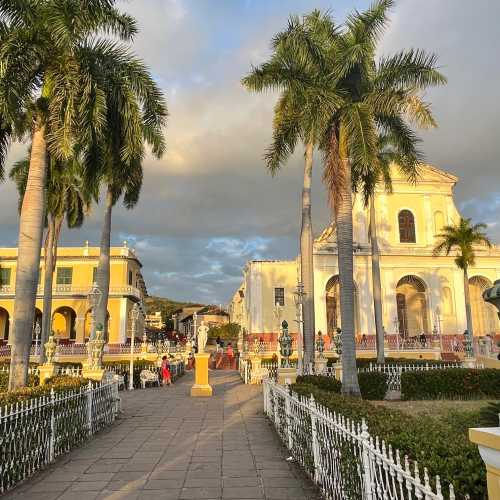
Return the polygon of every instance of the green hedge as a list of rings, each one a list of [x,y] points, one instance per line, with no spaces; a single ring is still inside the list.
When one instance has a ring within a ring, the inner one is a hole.
[[[440,475],[446,499],[448,483],[453,482],[457,499],[464,499],[466,493],[473,499],[486,499],[486,474],[483,462],[479,454],[477,446],[471,443],[468,438],[468,427],[478,427],[480,421],[479,412],[450,412],[446,417],[433,417],[426,415],[409,415],[397,410],[381,407],[360,399],[345,397],[330,391],[324,391],[314,385],[296,384],[293,390],[308,397],[312,393],[316,400],[330,409],[357,422],[365,418],[371,435],[383,439],[394,448],[400,449],[401,456],[407,455],[412,460],[418,460],[420,471],[427,467],[434,486],[434,476]]]
[[[500,398],[500,370],[494,369],[445,368],[438,370],[403,372],[401,378],[401,385],[402,399],[409,400],[452,399],[465,399]]]
[[[7,391],[8,389],[9,373],[7,372],[1,372],[0,375],[0,393]],[[30,387],[34,387],[38,385],[39,381],[39,377],[36,375],[29,374],[31,375],[28,375],[28,386]]]
[[[387,374],[378,372],[371,373],[358,373],[358,379],[362,396],[363,399],[372,400],[383,400],[387,391]],[[323,390],[337,393],[341,393],[341,382],[332,377],[319,375],[309,376],[301,376],[297,377],[297,384],[308,384],[313,385]]]
[[[52,388],[56,392],[60,392],[78,389],[83,386],[88,384],[90,380],[80,377],[60,376],[56,376],[47,380],[43,386],[24,387],[15,391],[7,392],[0,392],[0,406],[14,404],[18,402],[25,401],[50,394]]]

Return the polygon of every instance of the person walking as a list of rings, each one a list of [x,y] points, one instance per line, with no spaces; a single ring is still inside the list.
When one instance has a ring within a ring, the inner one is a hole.
[[[162,357],[162,361],[161,368],[163,385],[170,385],[172,384],[171,377],[170,367],[168,359],[166,355]]]
[[[226,355],[228,360],[228,364],[230,369],[233,369],[234,351],[234,350],[231,343],[228,343],[228,345],[226,351]]]

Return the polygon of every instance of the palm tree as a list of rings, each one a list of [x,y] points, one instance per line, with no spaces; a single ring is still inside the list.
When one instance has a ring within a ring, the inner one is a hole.
[[[444,226],[441,233],[437,235],[438,241],[434,249],[434,255],[438,255],[444,252],[447,256],[452,251],[456,251],[455,263],[463,272],[465,305],[467,328],[469,335],[473,338],[473,329],[469,285],[468,270],[470,266],[473,266],[475,261],[475,245],[485,245],[491,248],[491,243],[488,237],[484,231],[487,227],[485,223],[472,224],[471,219],[460,218],[457,224]]]
[[[410,182],[414,183],[418,176],[418,164],[424,159],[417,148],[418,139],[414,137],[409,140],[414,143],[412,147],[400,142],[400,136],[384,134],[379,136],[377,141],[378,153],[377,162],[372,170],[366,173],[362,181],[363,194],[365,205],[369,207],[369,238],[371,246],[372,289],[376,335],[377,363],[384,363],[385,358],[384,347],[384,329],[382,315],[380,256],[377,233],[375,199],[375,191],[378,184],[383,184],[387,192],[392,192],[391,165],[397,165],[401,173],[407,177]],[[429,111],[426,128],[436,126],[432,116]]]
[[[44,251],[45,265],[42,325],[40,343],[40,363],[45,362],[45,346],[51,330],[52,308],[52,291],[53,279],[57,258],[57,249],[63,222],[66,217],[68,228],[80,227],[83,223],[85,214],[89,211],[90,203],[89,198],[85,193],[81,178],[82,166],[74,158],[67,162],[55,160],[49,157],[49,165],[46,186],[47,208],[45,246]],[[16,183],[20,198],[20,208],[24,197],[29,170],[29,158],[16,163],[10,172],[10,178]]]
[[[105,121],[108,132],[105,136],[95,138],[93,133],[86,141],[86,147],[83,152],[86,164],[85,185],[94,190],[94,195],[97,199],[100,184],[106,188],[104,220],[101,233],[100,256],[96,274],[96,282],[102,294],[96,310],[96,325],[103,325],[107,337],[107,308],[110,280],[110,252],[112,209],[123,195],[124,206],[130,210],[138,203],[143,178],[142,161],[145,154],[145,148],[148,144],[153,154],[159,159],[165,151],[164,130],[168,113],[166,104],[161,92],[143,62],[123,52],[109,61],[103,53],[102,63],[98,65],[99,84],[104,90],[103,95],[106,111]]]
[[[15,135],[29,134],[31,138],[30,165],[20,218],[11,362],[9,390],[26,385],[44,220],[46,178],[48,153],[54,158],[67,160],[73,156],[75,139],[89,134],[85,129],[92,122],[94,132],[101,136],[105,134],[103,117],[102,92],[94,83],[93,66],[88,62],[106,51],[109,58],[115,50],[115,44],[99,38],[99,34],[109,34],[124,40],[131,40],[136,31],[135,21],[129,16],[121,13],[114,7],[116,0],[91,0],[83,2],[76,0],[24,0],[20,2],[0,0],[0,149],[0,162],[4,160],[8,145]]]
[[[387,23],[387,12],[394,2],[390,0],[377,0],[366,12],[350,14],[341,35],[334,38],[330,44],[332,56],[329,70],[338,76],[336,84],[340,94],[344,96],[344,102],[332,116],[329,133],[324,139],[322,147],[325,152],[325,170],[324,179],[327,184],[336,220],[340,285],[340,302],[342,322],[343,359],[343,393],[359,396],[360,392],[357,380],[354,329],[353,235],[352,226],[352,186],[363,185],[363,181],[378,163],[378,136],[381,131],[398,138],[398,142],[410,153],[414,152],[415,136],[405,121],[410,120],[420,124],[429,121],[429,106],[419,98],[417,93],[428,86],[445,83],[445,78],[436,70],[436,57],[419,50],[403,51],[391,57],[383,58],[377,63],[375,57],[378,41]]]
[[[274,110],[273,131],[273,142],[266,152],[265,157],[266,165],[273,176],[279,171],[293,153],[298,142],[302,142],[304,149],[304,168],[302,194],[302,216],[300,238],[300,258],[301,278],[304,288],[303,317],[304,359],[306,367],[314,361],[315,318],[314,299],[313,234],[311,215],[311,186],[314,149],[318,144],[325,131],[335,98],[328,94],[329,85],[319,79],[327,77],[320,71],[323,63],[319,53],[310,50],[309,38],[316,39],[321,36],[325,37],[329,31],[334,29],[328,16],[315,11],[301,19],[295,16],[290,18],[288,28],[274,37],[272,45],[273,53],[268,61],[253,69],[241,82],[249,90],[257,92],[280,90],[281,94]]]

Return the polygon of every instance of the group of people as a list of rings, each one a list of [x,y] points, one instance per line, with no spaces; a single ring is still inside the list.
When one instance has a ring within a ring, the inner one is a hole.
[[[168,386],[172,385],[172,378],[170,368],[170,364],[167,356],[165,354],[162,358],[161,366],[160,367],[162,383],[163,386]]]

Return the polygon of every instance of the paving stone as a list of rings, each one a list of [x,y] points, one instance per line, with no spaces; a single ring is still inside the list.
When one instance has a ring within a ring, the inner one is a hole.
[[[156,479],[147,481],[144,487],[145,490],[154,490],[173,489],[171,488],[177,489],[182,488],[184,481],[183,479]]]
[[[223,487],[223,498],[228,499],[243,499],[260,498],[264,498],[264,493],[262,487]]]
[[[179,497],[181,499],[191,500],[194,499],[212,499],[221,498],[222,494],[222,488],[218,487],[194,487],[192,488],[183,488]]]
[[[62,457],[50,467],[5,496],[5,500],[144,500],[241,499],[250,500],[294,498],[317,499],[317,493],[311,482],[295,466],[286,462],[286,451],[262,411],[262,387],[241,385],[238,373],[210,371],[210,379],[214,389],[214,397],[205,399],[189,398],[189,390],[194,378],[191,371],[170,389],[156,388],[121,393],[123,415],[112,428],[97,435],[88,444]]]

